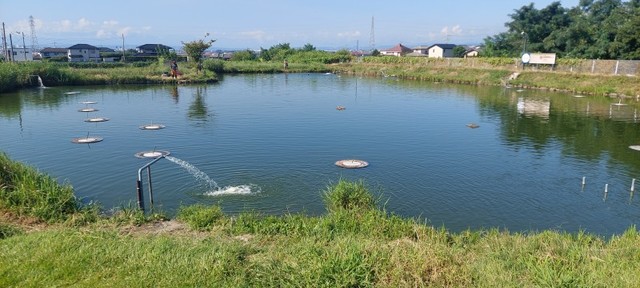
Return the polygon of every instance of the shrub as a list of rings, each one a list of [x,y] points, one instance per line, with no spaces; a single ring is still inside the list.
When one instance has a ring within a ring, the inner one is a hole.
[[[22,230],[18,228],[8,224],[0,223],[0,239],[3,239],[11,237],[17,235],[22,234]]]
[[[344,210],[370,210],[375,208],[376,201],[371,193],[370,193],[362,180],[356,182],[352,182],[340,179],[338,183],[329,187],[324,191],[323,196],[326,207],[329,212],[334,212]]]
[[[219,206],[207,206],[200,204],[196,204],[198,205],[186,206],[180,208],[177,214],[178,219],[187,223],[191,229],[202,231],[209,231],[216,224],[221,220],[223,216],[223,212]]]

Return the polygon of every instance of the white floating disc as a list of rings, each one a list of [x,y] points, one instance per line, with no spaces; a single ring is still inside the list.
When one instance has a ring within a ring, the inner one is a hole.
[[[90,118],[83,120],[86,122],[105,122],[111,120],[108,118],[101,117],[98,117],[94,118]]]
[[[83,108],[78,110],[78,112],[94,112],[99,111],[98,109],[94,108],[86,107],[88,108]]]
[[[158,130],[167,127],[161,124],[149,124],[147,125],[143,125],[139,127],[140,129],[145,130]]]
[[[340,160],[334,163],[336,165],[343,168],[354,169],[367,167],[370,164],[367,162],[362,160],[352,159],[348,159],[344,160]]]
[[[154,150],[152,151],[145,151],[139,152],[135,154],[135,157],[140,158],[156,158],[162,156],[166,156],[170,155],[170,152],[168,151],[158,150]]]
[[[628,147],[631,148],[629,149],[640,151],[640,145],[632,145]]]
[[[87,144],[99,142],[103,141],[103,138],[99,137],[83,137],[81,138],[76,138],[72,139],[73,144],[74,143],[81,144]]]

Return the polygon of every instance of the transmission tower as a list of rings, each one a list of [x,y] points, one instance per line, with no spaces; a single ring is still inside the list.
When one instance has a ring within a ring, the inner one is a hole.
[[[37,47],[38,47],[38,43],[35,28],[35,21],[33,16],[30,16],[29,19],[30,24],[31,42],[31,48],[32,52],[35,52]]]
[[[370,38],[369,42],[371,49],[371,51],[374,51],[375,49],[375,42],[374,25],[374,18],[372,15],[371,23]]]

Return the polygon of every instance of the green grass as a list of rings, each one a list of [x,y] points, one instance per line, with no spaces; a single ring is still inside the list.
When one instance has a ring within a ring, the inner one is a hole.
[[[606,239],[583,233],[573,234],[549,231],[524,234],[493,229],[452,233],[385,212],[364,181],[351,182],[342,179],[321,191],[327,207],[327,214],[313,217],[300,214],[276,216],[248,212],[233,216],[224,215],[219,205],[199,205],[182,207],[172,225],[178,230],[160,230],[166,218],[157,213],[146,215],[131,205],[121,208],[110,217],[84,222],[82,226],[56,225],[26,233],[17,225],[0,223],[0,287],[82,286],[117,287],[410,287],[639,287],[640,280],[636,273],[640,267],[640,235],[633,226],[623,234]]]
[[[43,174],[34,168],[11,160],[5,153],[0,153],[0,208],[8,210],[20,216],[34,217],[46,222],[59,222],[74,218],[75,221],[85,221],[92,216],[70,217],[78,213],[86,213],[90,216],[93,211],[91,207],[83,208],[80,202],[75,196],[73,192],[73,188],[68,184],[62,185],[55,179],[45,174]]]

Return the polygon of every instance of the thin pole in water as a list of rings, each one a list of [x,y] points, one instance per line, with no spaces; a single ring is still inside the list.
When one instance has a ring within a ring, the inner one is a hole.
[[[631,186],[630,191],[633,193],[635,189],[635,183],[636,179],[634,178],[633,177]]]

